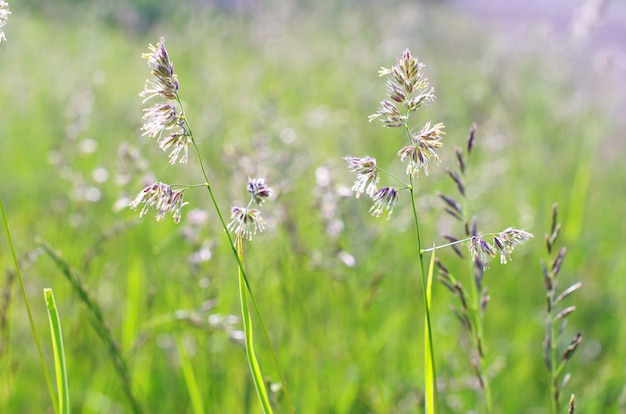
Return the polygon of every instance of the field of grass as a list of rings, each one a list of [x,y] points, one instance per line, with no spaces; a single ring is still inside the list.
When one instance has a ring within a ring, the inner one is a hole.
[[[576,308],[562,334],[563,346],[580,330],[585,338],[567,367],[572,374],[562,404],[575,392],[577,413],[626,413],[626,300],[626,257],[623,253],[626,205],[624,125],[618,122],[620,111],[611,74],[593,72],[590,61],[539,31],[524,42],[491,36],[486,27],[443,5],[402,2],[326,2],[286,6],[282,1],[243,9],[181,7],[147,21],[127,10],[103,8],[80,3],[65,12],[14,2],[0,49],[0,142],[2,150],[0,192],[49,369],[54,369],[43,289],[53,288],[63,327],[73,412],[132,413],[107,347],[94,330],[86,307],[59,268],[40,248],[46,242],[68,263],[102,311],[104,319],[128,364],[134,395],[147,413],[192,413],[193,376],[205,412],[261,413],[242,344],[236,340],[241,329],[237,266],[205,190],[186,191],[182,223],[143,218],[120,203],[154,181],[191,184],[203,183],[194,155],[188,165],[171,165],[152,139],[141,137],[142,100],[138,95],[150,73],[141,55],[163,35],[180,83],[180,92],[222,211],[245,202],[247,177],[265,177],[276,195],[262,207],[268,228],[245,245],[247,272],[298,413],[421,413],[424,405],[423,304],[408,196],[401,200],[390,221],[369,216],[369,201],[344,194],[354,181],[341,157],[371,155],[401,174],[405,168],[396,161],[400,132],[367,121],[385,95],[385,82],[376,75],[380,66],[390,67],[406,47],[419,57],[437,94],[437,102],[417,114],[418,122],[445,122],[441,165],[420,176],[415,187],[425,246],[444,243],[441,233],[460,233],[460,225],[444,212],[436,191],[455,194],[444,168],[455,168],[455,148],[464,146],[472,121],[478,128],[468,174],[468,204],[484,233],[512,226],[534,233],[536,237],[516,250],[511,264],[493,263],[484,275],[491,299],[485,313],[486,360],[491,376],[494,413],[549,413],[550,401],[543,351],[546,294],[540,261],[548,258],[542,236],[549,231],[551,206],[558,202],[563,229],[558,245],[569,248],[559,277],[564,288],[580,280],[583,287],[566,300]],[[0,237],[2,296],[0,300],[0,413],[53,412],[7,242]],[[470,344],[449,306],[457,301],[441,283],[434,283],[432,311],[442,413],[484,412],[468,355]],[[267,344],[256,328],[256,348],[267,382],[278,382]],[[444,249],[439,257],[467,285],[466,264]],[[196,209],[208,212],[208,221],[189,221]],[[279,392],[275,412],[288,412]],[[210,261],[190,260],[202,248]]]

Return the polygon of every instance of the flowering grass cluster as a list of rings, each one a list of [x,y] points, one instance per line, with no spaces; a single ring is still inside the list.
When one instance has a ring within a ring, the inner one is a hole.
[[[236,258],[239,277],[239,291],[244,332],[243,339],[254,384],[264,413],[272,413],[272,408],[253,345],[253,329],[248,304],[251,301],[261,323],[261,327],[271,351],[284,395],[292,413],[293,409],[290,402],[284,379],[255,298],[253,294],[244,268],[243,239],[251,240],[253,235],[265,229],[265,223],[258,208],[252,208],[253,205],[261,206],[271,195],[271,190],[267,185],[264,178],[248,178],[247,189],[251,198],[245,207],[231,207],[231,221],[227,225],[217,202],[191,129],[187,121],[179,95],[179,83],[174,70],[174,66],[165,47],[165,41],[162,37],[156,46],[149,45],[150,52],[141,56],[146,59],[153,78],[147,80],[143,91],[139,94],[145,103],[151,99],[160,97],[166,100],[144,110],[142,131],[144,136],[156,138],[160,148],[165,151],[172,148],[169,157],[170,164],[187,163],[190,146],[196,152],[204,183],[178,186],[176,190],[170,185],[161,182],[157,182],[146,187],[130,202],[129,207],[134,210],[141,205],[140,217],[144,215],[153,207],[156,211],[156,221],[162,221],[168,213],[172,213],[175,222],[180,223],[183,208],[187,203],[183,201],[183,191],[195,187],[205,187],[209,195]]]
[[[156,220],[161,222],[165,217],[166,213],[171,212],[176,223],[179,223],[182,215],[182,207],[189,203],[183,202],[183,190],[173,190],[171,186],[160,182],[157,182],[143,189],[129,205],[131,209],[135,210],[140,204],[144,205],[140,213],[140,217],[146,214],[150,207],[154,207],[157,211]]]
[[[445,203],[445,210],[456,219],[464,222],[465,237],[460,239],[450,236],[444,236],[450,243],[426,249],[422,248],[421,235],[413,182],[422,170],[426,176],[432,161],[441,162],[437,152],[442,146],[444,124],[427,122],[419,129],[413,129],[409,122],[412,114],[418,109],[436,100],[434,90],[422,73],[423,66],[407,48],[391,69],[381,68],[378,75],[387,77],[387,98],[381,101],[378,111],[369,117],[370,121],[377,119],[387,128],[403,128],[407,142],[396,153],[401,163],[406,163],[405,173],[409,179],[406,183],[378,166],[375,158],[368,156],[360,158],[350,156],[344,157],[350,171],[357,176],[351,189],[357,198],[366,193],[374,202],[369,211],[373,216],[380,217],[386,210],[388,221],[399,202],[399,190],[409,190],[415,225],[416,241],[424,301],[425,331],[425,364],[428,368],[425,375],[426,412],[438,412],[438,397],[432,328],[430,314],[430,289],[433,266],[426,274],[423,254],[448,246],[463,256],[457,245],[469,242],[470,259],[473,263],[473,282],[470,295],[466,293],[461,285],[440,262],[440,280],[462,301],[462,309],[457,314],[471,335],[478,356],[473,362],[477,376],[485,395],[486,412],[491,412],[491,396],[484,358],[483,315],[489,297],[482,285],[483,271],[488,268],[490,259],[499,255],[502,265],[511,260],[511,255],[517,245],[522,244],[534,236],[530,233],[510,227],[501,232],[480,235],[476,227],[476,222],[470,227],[464,205],[443,194],[438,195]],[[464,180],[466,164],[462,150],[456,150],[459,172],[447,170],[465,200],[465,187]],[[378,188],[381,173],[385,173],[404,185]],[[470,131],[467,151],[469,156],[473,145],[475,129],[475,124]]]
[[[266,199],[271,195],[271,189],[266,184],[264,179],[255,179],[249,178],[247,189],[251,195],[251,199],[246,207],[239,207],[235,206],[231,208],[231,221],[228,225],[228,230],[234,233],[237,238],[252,240],[252,234],[257,234],[257,231],[262,232],[265,228],[265,222],[262,217],[259,209],[251,208],[252,203],[261,206]]]
[[[436,151],[443,145],[441,139],[444,134],[442,122],[432,126],[429,121],[418,131],[412,130],[409,125],[409,117],[418,109],[436,100],[434,90],[422,73],[423,64],[414,57],[407,48],[400,59],[389,69],[382,67],[379,72],[379,76],[387,76],[387,99],[383,99],[377,112],[369,116],[370,122],[378,118],[385,127],[405,129],[408,143],[398,151],[397,155],[402,163],[407,162],[406,173],[411,179],[416,178],[422,169],[427,176],[429,163],[433,160],[440,161]],[[352,189],[358,199],[364,193],[368,195],[374,203],[370,210],[372,216],[380,217],[385,210],[388,212],[386,219],[390,219],[399,199],[398,190],[413,188],[411,183],[398,187],[388,187],[378,188],[379,174],[384,171],[376,165],[376,159],[368,156],[361,158],[348,156],[343,158],[348,164],[349,170],[357,175]]]
[[[145,123],[141,129],[144,135],[157,139],[160,148],[166,151],[172,148],[169,158],[171,164],[188,162],[188,150],[192,143],[192,136],[184,115],[174,104],[166,102],[160,102],[149,108],[144,109],[143,119]],[[179,84],[177,77],[174,73],[174,67],[165,47],[165,39],[161,38],[157,46],[149,45],[151,53],[143,53],[142,58],[147,59],[153,78],[146,81],[144,89],[139,95],[144,98],[143,104],[155,97],[161,97],[177,103],[182,107],[178,93]]]
[[[501,264],[505,264],[511,260],[511,255],[516,245],[522,244],[534,236],[526,231],[510,227],[493,236],[493,245],[484,240],[484,236],[472,236],[469,245],[469,250],[473,261],[484,269],[489,268],[489,258],[492,258],[499,254]]]

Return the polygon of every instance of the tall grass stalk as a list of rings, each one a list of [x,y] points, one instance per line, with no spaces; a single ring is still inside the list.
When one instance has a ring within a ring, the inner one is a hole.
[[[430,414],[439,412],[438,394],[436,382],[435,348],[433,342],[428,283],[423,254],[419,216],[417,211],[414,188],[414,181],[422,169],[427,176],[429,163],[432,159],[439,161],[436,150],[442,146],[441,139],[444,125],[440,123],[433,126],[428,122],[418,131],[413,130],[410,125],[411,115],[419,108],[435,100],[434,90],[420,72],[424,65],[406,49],[394,65],[389,69],[382,67],[379,72],[379,77],[387,76],[387,99],[382,100],[378,111],[369,117],[370,122],[378,117],[385,127],[401,128],[405,131],[407,139],[404,146],[396,153],[401,162],[407,162],[406,172],[408,183],[379,167],[375,159],[368,156],[359,158],[349,156],[344,158],[357,177],[352,188],[358,198],[364,193],[371,197],[374,203],[370,210],[371,215],[380,217],[385,209],[389,220],[398,201],[400,191],[408,190],[411,201],[417,253],[425,317],[425,346],[424,350],[426,395],[425,402],[425,411]],[[385,187],[378,190],[379,173],[386,174],[401,185],[397,187]]]
[[[46,287],[43,292],[48,311],[49,320],[52,342],[56,376],[58,396],[59,402],[58,413],[63,414],[70,414],[70,397],[66,361],[63,343],[63,338],[59,313],[57,308],[52,289]]]
[[[442,235],[449,242],[432,248],[434,250],[450,246],[460,258],[466,258],[457,245],[469,242],[468,273],[470,289],[468,293],[460,281],[456,279],[439,260],[439,279],[460,301],[460,308],[453,310],[472,341],[472,352],[471,363],[481,391],[486,414],[493,412],[493,406],[490,381],[486,360],[484,316],[487,305],[490,299],[483,282],[485,270],[489,267],[489,259],[499,254],[501,264],[507,263],[516,245],[524,242],[533,237],[530,233],[512,228],[508,228],[499,233],[480,234],[477,228],[477,220],[474,216],[470,223],[467,203],[466,188],[466,175],[470,157],[474,144],[476,124],[472,124],[469,132],[465,152],[460,148],[456,148],[457,170],[446,169],[449,176],[453,181],[460,196],[460,203],[453,197],[439,193],[439,197],[444,203],[444,211],[462,223],[464,237],[460,238],[450,235]],[[492,244],[486,241],[487,236],[492,238]]]
[[[19,282],[20,288],[26,309],[33,338],[35,342],[43,373],[54,410],[57,414],[59,411],[59,404],[54,392],[54,390],[47,366],[45,360],[42,349],[35,325],[31,309],[17,257],[4,207],[4,204],[0,196],[0,210],[7,239],[11,253],[16,274]]]
[[[254,201],[259,206],[270,193],[263,179],[249,180],[248,189],[253,198],[246,208],[234,207],[231,212],[231,222],[227,224],[214,193],[212,182],[209,178],[199,149],[179,94],[179,85],[173,64],[165,47],[165,39],[161,38],[156,47],[150,45],[151,53],[142,54],[152,71],[153,79],[147,81],[145,88],[140,94],[144,98],[144,103],[154,97],[159,96],[177,104],[159,103],[143,111],[146,122],[142,128],[144,134],[155,138],[163,150],[173,149],[170,155],[170,163],[186,163],[188,159],[188,147],[192,148],[197,157],[201,173],[205,182],[199,185],[182,185],[180,190],[176,190],[171,186],[159,182],[147,187],[131,202],[130,207],[135,210],[139,204],[144,203],[140,216],[146,213],[149,207],[154,206],[157,210],[157,220],[161,220],[167,212],[171,212],[176,222],[180,222],[182,207],[188,203],[183,203],[183,192],[191,188],[202,186],[206,188],[239,269],[240,287],[240,298],[246,336],[246,353],[261,405],[266,413],[271,412],[271,408],[258,363],[252,345],[252,329],[246,294],[241,290],[245,286],[258,318],[261,328],[270,350],[290,412],[294,409],[291,402],[284,377],[258,305],[243,265],[243,252],[240,248],[242,236],[251,239],[253,233],[264,230],[264,222],[258,210],[249,208]],[[165,130],[173,131],[168,137],[162,135]],[[231,235],[231,231],[236,232],[236,240]]]
[[[581,332],[577,333],[566,348],[562,350],[559,349],[559,339],[567,323],[567,319],[575,310],[576,306],[568,306],[563,309],[559,308],[560,302],[580,288],[582,284],[578,282],[570,286],[559,293],[558,276],[566,254],[566,247],[561,247],[555,254],[556,242],[560,233],[561,225],[558,221],[558,205],[553,204],[550,233],[546,233],[545,238],[548,255],[554,255],[541,263],[546,291],[546,301],[547,311],[545,339],[543,345],[544,359],[549,376],[551,408],[553,414],[560,413],[560,395],[571,377],[569,373],[565,373],[566,365],[584,338]],[[568,411],[574,413],[574,394],[571,395]]]
[[[419,220],[416,207],[413,186],[413,177],[409,175],[410,183],[409,189],[411,196],[411,204],[414,220],[416,236],[416,244],[419,261],[420,271],[420,276],[422,287],[424,308],[425,310],[425,346],[424,351],[426,396],[425,403],[426,413],[431,414],[435,414],[439,413],[439,402],[436,377],[435,350],[433,343],[430,307],[430,301],[432,266],[429,267],[428,277],[426,276],[421,238],[419,224]],[[433,249],[431,265],[434,262],[435,251]]]

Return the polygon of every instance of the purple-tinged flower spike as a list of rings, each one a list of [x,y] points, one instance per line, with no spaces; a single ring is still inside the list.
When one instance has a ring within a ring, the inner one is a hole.
[[[176,128],[182,120],[178,114],[175,106],[165,103],[158,103],[151,107],[143,110],[144,114],[142,118],[145,122],[141,129],[143,132],[142,136],[160,137],[164,130]]]
[[[146,214],[150,207],[154,207],[157,212],[155,220],[160,221],[164,219],[167,212],[173,213],[174,222],[179,223],[181,219],[182,207],[189,203],[183,202],[183,190],[173,190],[169,185],[159,182],[157,182],[143,189],[128,206],[134,210],[142,203],[145,204],[140,212],[140,217]]]
[[[268,187],[265,182],[265,178],[261,178],[255,179],[249,178],[247,190],[252,196],[253,200],[257,205],[261,206],[266,199],[271,195],[271,188]]]
[[[389,69],[382,67],[379,72],[379,76],[389,76],[387,83],[387,95],[389,99],[381,101],[379,110],[374,114],[369,116],[370,123],[373,119],[381,118],[381,122],[388,127],[400,127],[405,126],[409,114],[422,106],[433,102],[436,98],[433,88],[429,86],[428,79],[422,76],[421,69],[425,66],[411,55],[410,50],[406,49],[401,57],[394,66]],[[406,115],[402,115],[397,105],[403,105],[407,111]]]
[[[473,261],[479,265],[483,270],[489,268],[489,264],[488,262],[490,257],[494,257],[497,253],[496,248],[481,238],[476,236],[473,236],[470,241],[469,250]]]
[[[380,102],[380,107],[378,111],[374,114],[368,116],[369,123],[370,122],[377,118],[382,117],[381,121],[385,127],[401,127],[405,125],[407,121],[407,115],[402,115],[396,105],[392,102],[388,100],[384,100]]]
[[[445,127],[441,122],[431,127],[429,121],[418,134],[412,135],[412,144],[401,148],[397,154],[402,162],[408,159],[406,171],[406,174],[415,177],[419,174],[420,167],[423,169],[425,174],[428,175],[428,165],[432,158],[439,163],[440,159],[435,151],[442,146],[441,137],[445,132],[441,130]]]
[[[511,260],[511,254],[513,251],[515,246],[523,243],[534,237],[532,233],[510,227],[499,233],[499,235],[494,237],[494,243],[500,254],[500,260],[502,264],[505,264]]]
[[[375,159],[368,156],[361,158],[348,156],[343,158],[348,164],[349,171],[356,173],[356,179],[354,184],[351,189],[355,192],[357,199],[364,193],[373,196],[376,192],[379,179],[378,171]]]
[[[169,163],[174,165],[180,156],[179,163],[188,163],[188,150],[192,143],[190,136],[182,129],[175,132],[166,137],[161,137],[158,141],[159,147],[165,151],[172,147],[174,147],[169,157]]]
[[[154,78],[146,81],[145,88],[139,95],[144,98],[144,103],[153,97],[159,95],[171,100],[176,100],[179,86],[177,77],[174,73],[174,67],[165,48],[165,40],[162,36],[157,46],[149,45],[150,53],[141,54],[143,58],[148,60],[148,65]]]
[[[237,238],[252,240],[252,235],[257,233],[257,231],[262,232],[265,228],[265,222],[261,216],[260,210],[256,209],[249,209],[241,207],[232,207],[231,212],[231,221],[227,227],[228,231],[233,232]]]
[[[142,126],[143,136],[147,135],[151,137],[158,137],[157,144],[165,151],[172,147],[174,148],[169,157],[171,165],[180,159],[179,163],[186,163],[188,160],[188,149],[192,143],[191,138],[187,131],[186,124],[184,117],[178,114],[175,106],[165,103],[159,103],[150,108],[144,109],[144,113],[143,118],[146,123]],[[169,136],[163,137],[163,131],[175,129]]]
[[[0,0],[0,44],[2,41],[6,41],[6,38],[4,33],[2,29],[5,26],[8,19],[8,15],[11,14],[8,3],[2,0]]]
[[[398,198],[397,189],[390,187],[386,187],[377,191],[372,197],[374,204],[369,210],[372,215],[376,217],[380,217],[385,209],[388,211],[387,220],[390,220],[394,209],[398,203]]]

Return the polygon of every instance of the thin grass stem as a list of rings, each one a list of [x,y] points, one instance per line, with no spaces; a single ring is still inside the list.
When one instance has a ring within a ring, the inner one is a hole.
[[[241,277],[246,287],[258,318],[265,339],[270,349],[271,355],[280,380],[282,389],[289,408],[289,412],[293,414],[294,410],[283,373],[279,365],[275,350],[272,344],[264,321],[244,268],[242,258],[237,250],[235,246],[235,242],[228,230],[227,225],[216,198],[205,168],[202,159],[201,155],[192,131],[187,119],[185,117],[185,124],[198,159],[201,171],[205,182],[204,186],[206,187],[215,210],[221,225],[228,240],[231,250],[236,258]],[[177,94],[176,99],[181,108],[181,113],[185,114],[182,103]],[[242,242],[238,238],[238,243]]]
[[[27,312],[29,322],[41,364],[44,377],[55,413],[59,413],[59,404],[54,392],[54,390],[48,369],[46,364],[41,345],[36,329],[29,301],[27,296],[23,279],[15,250],[4,207],[4,204],[0,196],[0,210],[2,214],[3,223],[17,276]]]
[[[244,323],[245,347],[255,388],[265,414],[273,413],[256,355],[254,350],[253,333],[253,329],[247,301],[247,289],[242,270],[243,266],[243,246],[241,237],[237,237],[237,250],[239,261],[242,265],[238,267],[239,281],[239,288],[243,322]]]
[[[426,412],[435,414],[439,413],[438,393],[436,383],[436,368],[433,342],[432,335],[432,328],[428,292],[423,254],[422,249],[419,221],[415,200],[412,175],[409,175],[410,183],[409,189],[411,196],[411,203],[414,219],[417,248],[420,268],[420,276],[422,285],[423,297],[425,311],[426,327],[426,338],[428,345],[425,350],[425,365],[430,368],[426,370],[426,384],[431,384],[431,388],[426,391]],[[430,374],[432,378],[427,378]]]

